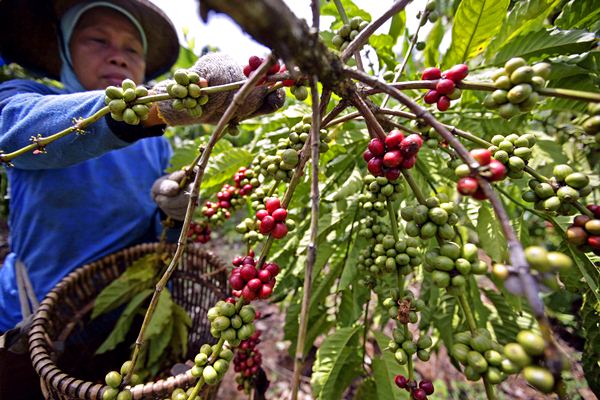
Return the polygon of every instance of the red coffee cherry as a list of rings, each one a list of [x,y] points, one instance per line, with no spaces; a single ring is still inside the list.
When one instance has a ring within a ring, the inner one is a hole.
[[[439,79],[441,76],[441,71],[439,68],[435,67],[430,67],[425,69],[422,73],[421,79],[424,80],[432,80]]]
[[[457,184],[457,188],[458,192],[464,195],[474,195],[477,191],[479,189],[479,185],[476,179],[472,177],[464,177],[459,180]]]
[[[468,74],[469,70],[467,65],[465,64],[459,64],[450,68],[449,70],[445,71],[443,75],[444,77],[453,81],[456,83],[464,79]]]

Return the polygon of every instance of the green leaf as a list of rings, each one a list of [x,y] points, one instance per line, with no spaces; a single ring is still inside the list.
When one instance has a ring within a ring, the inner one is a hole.
[[[408,393],[400,389],[395,385],[394,380],[395,376],[399,374],[406,374],[405,368],[398,364],[392,352],[384,350],[381,355],[374,358],[372,363],[373,375],[375,379],[375,385],[377,389],[377,395],[373,397],[379,400],[393,400],[408,399]],[[383,349],[388,345],[390,338],[381,332],[373,332],[379,347]]]
[[[190,141],[179,146],[175,147],[174,152],[170,160],[170,165],[166,172],[173,172],[181,169],[189,165],[194,160],[198,153],[198,145],[195,143]]]
[[[491,210],[491,207],[486,203],[481,203],[477,225],[477,232],[481,248],[495,261],[500,261],[504,259],[507,246],[506,241],[502,233],[501,227]]]
[[[174,327],[173,319],[169,318],[166,324],[163,324],[163,329],[160,335],[153,337],[149,342],[149,352],[147,361],[147,365],[151,365],[157,363],[161,358],[172,338]]]
[[[532,31],[536,31],[543,28],[545,18],[561,0],[529,0],[525,1],[517,2],[508,14],[505,19],[500,30],[492,40],[486,50],[486,58],[491,58],[496,52],[501,47],[514,38]]]
[[[504,16],[510,3],[510,0],[462,0],[455,15],[452,31],[452,43],[444,58],[444,66],[448,67],[468,60],[481,53],[485,48],[487,44],[500,28],[499,22]]]
[[[548,87],[562,88],[567,89],[580,90],[588,92],[600,92],[598,88],[598,79],[591,74],[585,73],[551,81]],[[550,98],[544,103],[544,108],[556,110],[570,110],[586,112],[587,102],[561,98]]]
[[[311,378],[311,382],[313,393],[316,398],[325,399],[337,399],[341,398],[342,394],[353,378],[357,376],[361,368],[362,362],[359,350],[354,342],[358,342],[358,335],[360,331],[360,326],[337,329],[333,334],[327,336],[317,351],[316,357]]]
[[[435,66],[439,64],[440,60],[440,54],[439,47],[443,38],[445,33],[444,26],[441,19],[438,19],[434,24],[431,29],[428,35],[426,42],[426,46],[423,52],[424,56],[424,62],[425,66]]]
[[[571,0],[562,8],[562,12],[555,21],[556,26],[562,29],[572,29],[576,28],[578,29],[589,28],[593,23],[597,21],[600,15],[600,4],[596,1],[591,1]]]
[[[96,354],[101,354],[113,349],[124,340],[129,331],[134,318],[138,310],[146,299],[153,293],[153,289],[146,289],[134,296],[125,309],[119,318],[112,332],[96,351]]]
[[[171,346],[170,346],[177,354],[186,355],[188,346],[188,336],[189,330],[192,326],[192,322],[191,318],[187,313],[184,308],[175,303],[173,305],[173,332]]]
[[[505,300],[502,294],[489,289],[482,289],[485,295],[493,304],[502,323],[500,324],[496,324],[492,321],[498,342],[504,344],[514,340],[519,331],[519,327],[516,321],[514,311]]]
[[[452,335],[453,329],[452,325],[456,311],[456,300],[454,296],[444,296],[439,299],[439,304],[437,308],[433,313],[433,324],[439,333],[442,340],[448,349],[453,343],[453,339]]]
[[[600,365],[598,361],[600,358],[600,303],[589,291],[584,297],[584,302],[580,311],[582,322],[583,331],[585,338],[584,350],[582,354],[582,361],[584,373],[591,390],[598,396],[600,396]]]
[[[210,158],[202,183],[202,191],[210,191],[211,188],[220,187],[234,175],[238,171],[240,167],[247,167],[253,159],[253,155],[247,150],[243,148],[232,148],[226,152],[218,154]]]
[[[395,43],[391,36],[384,34],[378,35],[372,35],[369,39],[369,44],[375,49],[378,56],[381,62],[385,63],[389,70],[393,70],[396,64],[396,55],[393,50],[393,47]]]
[[[355,16],[359,16],[367,21],[371,21],[371,16],[363,9],[356,6],[354,2],[350,0],[341,0],[341,3],[349,19]],[[321,13],[322,15],[339,17],[339,13],[334,3],[335,2],[321,2]]]
[[[92,312],[91,319],[110,311],[129,301],[133,296],[144,289],[152,286],[153,280],[155,273],[156,256],[153,254],[149,254],[137,260],[125,270],[123,274],[107,286],[100,292],[95,301],[94,308]]]
[[[541,30],[516,37],[498,50],[493,60],[494,64],[501,64],[514,57],[522,57],[527,59],[534,57],[541,58],[555,55],[578,54],[590,50],[594,43],[595,39],[595,34],[581,30],[574,30],[562,31],[557,29]]]
[[[406,25],[406,16],[405,9],[399,13],[394,15],[392,18],[390,28],[388,34],[392,39],[395,44],[402,33]]]
[[[166,325],[171,323],[174,302],[173,301],[170,293],[165,287],[160,295],[153,315],[148,325],[146,332],[146,338],[152,338],[161,335]]]
[[[359,255],[361,250],[367,246],[366,240],[362,237],[357,235],[357,239],[352,242],[351,246],[351,250],[344,267],[342,273],[339,284],[339,290],[344,290],[356,281],[357,275],[357,265],[356,261]],[[355,231],[359,228],[355,227]]]
[[[329,202],[337,201],[341,199],[345,199],[361,191],[363,185],[363,181],[361,173],[358,169],[354,169],[351,174],[349,178],[345,180],[338,190],[335,191],[326,196],[325,201],[331,201]]]
[[[186,69],[189,68],[197,61],[198,57],[192,50],[186,47],[180,46],[179,56],[175,64],[171,69],[174,71],[177,69],[184,68]]]
[[[357,388],[356,393],[353,399],[356,400],[373,400],[373,394],[376,393],[377,388],[376,387],[376,383],[373,377],[369,377],[364,379],[360,386]]]

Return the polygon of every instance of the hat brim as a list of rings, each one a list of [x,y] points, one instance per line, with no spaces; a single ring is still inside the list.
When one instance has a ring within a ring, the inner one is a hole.
[[[60,19],[68,9],[83,0],[1,0],[0,5],[0,55],[8,62],[15,62],[33,72],[42,74],[53,79],[59,79],[61,66],[58,38],[58,28]],[[131,13],[139,22],[143,28],[147,38],[148,45],[146,61],[146,79],[152,79],[167,71],[177,60],[179,52],[179,44],[176,31],[171,21],[161,9],[147,0],[109,0]]]

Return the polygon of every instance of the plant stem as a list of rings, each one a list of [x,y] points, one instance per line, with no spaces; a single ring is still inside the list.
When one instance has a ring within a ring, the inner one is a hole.
[[[405,169],[401,169],[401,171],[406,180],[414,194],[420,204],[425,204],[426,200],[426,198],[425,197],[416,183],[413,176],[412,176],[411,172]]]
[[[409,2],[409,0],[398,0],[380,17],[376,20],[372,22],[359,33],[356,37],[341,54],[340,58],[344,62],[361,47],[365,44],[374,32],[389,19],[404,9]]]
[[[401,66],[399,70],[394,74],[393,82],[396,82],[402,75],[412,52],[417,41],[419,32],[425,21],[429,15],[429,11],[424,9],[421,14],[420,20],[416,31],[404,58]],[[382,102],[380,107],[384,108],[390,98],[390,94],[386,94],[386,95]]]
[[[15,151],[10,153],[2,154],[0,152],[0,162],[10,164],[11,160],[30,151],[42,148],[55,141],[73,132],[82,132],[85,127],[97,121],[109,112],[108,106],[102,108],[88,118],[77,120],[74,125],[64,130],[52,135],[45,137],[32,137],[33,143]]]
[[[470,332],[473,334],[477,328],[476,322],[468,300],[464,292],[457,295],[456,296],[462,309],[468,324]],[[488,399],[492,400],[496,398],[494,391],[493,386],[488,382],[486,377],[482,377],[486,393]]]
[[[341,2],[341,0],[333,0],[337,10],[344,24],[349,24],[349,20],[344,8]],[[364,70],[359,50],[357,49],[353,54],[359,70]]]
[[[129,382],[134,371],[141,347],[145,339],[145,333],[154,313],[161,293],[171,276],[183,254],[190,225],[194,211],[197,206],[200,188],[202,180],[208,161],[210,155],[215,145],[221,136],[227,124],[263,74],[265,74],[274,62],[273,57],[267,57],[263,64],[258,68],[257,73],[248,80],[236,94],[223,115],[220,119],[205,148],[201,153],[198,163],[198,170],[195,177],[187,207],[185,218],[177,244],[175,253],[170,263],[162,277],[157,284],[149,306],[144,317],[142,325],[135,343],[132,359],[132,365],[130,370],[125,378],[125,382]]]
[[[220,338],[217,344],[216,350],[212,352],[207,365],[213,365],[216,360],[225,342],[226,339]],[[188,400],[194,400],[199,393],[203,386],[205,382],[203,377],[200,377],[193,390],[188,397]]]
[[[544,176],[540,174],[529,166],[525,166],[524,171],[536,179],[541,182],[547,182],[550,180]]]
[[[310,300],[312,292],[312,275],[317,253],[317,243],[319,212],[319,169],[320,119],[319,102],[317,82],[317,77],[312,77],[311,82],[312,109],[311,144],[312,177],[311,182],[311,222],[310,241],[307,251],[307,262],[304,279],[303,295],[300,318],[292,384],[292,400],[297,400],[301,370],[304,363],[304,352],[308,322]]]
[[[388,198],[386,201],[388,212],[390,219],[391,227],[393,236],[395,241],[398,242],[399,240],[398,224],[397,220],[396,211],[393,207],[393,202]]]
[[[508,244],[508,251],[512,264],[519,272],[519,276],[527,298],[538,321],[547,324],[548,320],[544,312],[544,305],[540,298],[538,285],[529,272],[529,267],[526,260],[523,248],[511,226],[509,218],[499,199],[488,181],[478,173],[478,164],[458,139],[454,137],[450,131],[427,111],[403,93],[394,88],[389,86],[370,76],[361,72],[346,68],[345,70],[348,76],[388,93],[410,109],[418,118],[422,118],[438,132],[455,150],[459,156],[471,169],[485,195],[489,200],[499,220]]]
[[[352,102],[358,110],[360,114],[364,117],[367,123],[367,127],[372,137],[377,138],[384,140],[386,136],[385,132],[377,120],[375,116],[371,110],[362,98],[355,92],[352,96]]]
[[[366,356],[366,350],[367,338],[369,326],[369,321],[368,314],[369,310],[370,298],[368,298],[365,307],[364,325],[363,334],[363,355],[362,359],[363,369],[366,364],[365,360]]]

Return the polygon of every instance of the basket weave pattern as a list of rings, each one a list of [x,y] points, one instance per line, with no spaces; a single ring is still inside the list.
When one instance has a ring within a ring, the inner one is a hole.
[[[95,298],[107,285],[118,277],[130,265],[139,258],[157,251],[159,243],[149,243],[128,248],[77,269],[64,278],[43,300],[34,318],[29,335],[29,348],[33,366],[41,378],[47,399],[74,400],[101,400],[103,393],[107,386],[78,379],[62,371],[55,363],[61,350],[55,344],[64,342],[75,327],[82,324],[82,320],[93,308]],[[192,318],[192,326],[189,331],[188,340],[188,359],[193,357],[201,344],[213,342],[206,313],[217,301],[224,298],[227,291],[227,276],[225,264],[211,253],[207,252],[191,244],[186,250],[170,281],[170,288],[174,301],[184,308]],[[186,388],[195,381],[189,370],[187,372],[161,380],[138,385],[131,389],[134,399],[158,399],[163,398],[177,388]],[[175,245],[167,245],[166,250],[167,254],[174,254]]]

